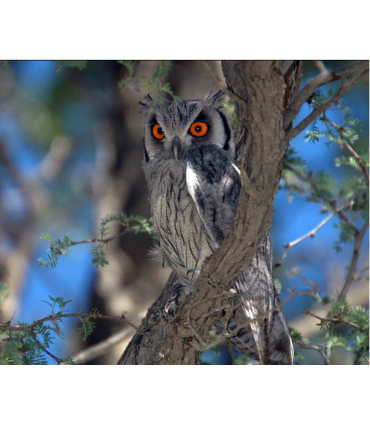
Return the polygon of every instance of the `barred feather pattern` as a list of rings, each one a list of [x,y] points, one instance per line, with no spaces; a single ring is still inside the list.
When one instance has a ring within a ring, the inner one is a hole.
[[[204,224],[188,191],[186,183],[186,162],[180,163],[170,160],[159,164],[155,158],[145,169],[148,181],[153,188],[150,197],[154,223],[159,239],[159,243],[163,256],[163,261],[169,264],[172,269],[187,283],[191,284],[196,278],[197,270],[201,269],[203,261],[215,251],[216,247],[211,235],[206,229]],[[161,172],[156,171],[160,168]]]

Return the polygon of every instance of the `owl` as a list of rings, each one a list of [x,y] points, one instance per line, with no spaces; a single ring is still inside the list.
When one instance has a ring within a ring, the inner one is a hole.
[[[143,167],[149,190],[152,215],[159,240],[161,263],[170,267],[184,285],[194,285],[204,262],[219,246],[230,230],[242,186],[239,170],[235,162],[233,133],[229,119],[223,107],[224,92],[209,92],[203,100],[184,101],[178,104],[174,102],[158,105],[149,94],[139,103],[141,112],[144,116],[143,141],[144,156]],[[232,290],[240,295],[240,307],[235,307],[232,317],[226,324],[229,332],[234,333],[239,324],[245,326],[229,339],[233,346],[243,354],[267,364],[293,364],[293,348],[283,311],[279,309],[280,301],[272,280],[271,247],[268,235],[251,264],[241,275]],[[215,329],[222,332],[225,323],[221,318]]]

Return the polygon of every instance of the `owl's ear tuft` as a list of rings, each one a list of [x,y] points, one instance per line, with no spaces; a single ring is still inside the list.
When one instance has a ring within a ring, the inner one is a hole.
[[[149,93],[140,101],[139,102],[139,112],[144,115],[146,115],[151,107],[153,102],[153,98],[151,94]]]
[[[222,103],[225,98],[225,94],[224,92],[220,90],[221,91],[210,91],[210,92],[206,94],[203,101],[207,103],[208,105],[213,107],[216,108],[221,108],[223,107]]]

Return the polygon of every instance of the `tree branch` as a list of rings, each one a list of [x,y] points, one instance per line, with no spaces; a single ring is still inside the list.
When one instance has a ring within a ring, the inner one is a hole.
[[[8,331],[12,332],[32,332],[35,327],[40,324],[49,321],[54,321],[59,320],[63,318],[76,317],[78,318],[89,317],[93,319],[104,319],[119,320],[125,322],[134,329],[139,332],[141,332],[140,329],[128,320],[126,318],[124,315],[118,316],[114,316],[99,314],[95,315],[91,313],[68,313],[64,314],[60,314],[50,315],[36,321],[30,325],[26,326],[18,326],[4,325],[0,325],[0,330]]]
[[[208,71],[209,72],[218,88],[223,91],[231,98],[235,101],[238,102],[241,100],[233,91],[229,90],[225,83],[226,82],[221,81],[212,68],[209,63],[205,60],[200,61],[203,65]]]
[[[330,72],[326,69],[322,62],[316,60],[316,64],[322,72],[319,75],[307,83],[307,84],[298,94],[285,113],[284,118],[284,129],[287,130],[290,124],[298,113],[303,105],[316,90],[321,86],[334,81],[347,79],[353,77],[356,73],[366,71],[369,67],[369,61],[360,61],[355,63],[340,71]],[[294,138],[300,131],[293,136],[290,136],[289,139]]]
[[[369,187],[369,174],[367,168],[363,162],[361,158],[349,144],[345,140],[343,136],[343,132],[344,128],[340,127],[329,119],[327,118],[326,113],[325,111],[323,114],[325,119],[338,133],[340,137],[340,142],[345,146],[348,151],[355,159],[359,165],[363,172],[367,180],[367,184]]]
[[[81,351],[72,356],[72,360],[78,364],[83,364],[90,361],[100,357],[104,355],[109,352],[112,348],[120,343],[133,334],[131,328],[125,328],[117,333],[96,344]]]
[[[253,189],[253,195],[248,195],[244,188],[241,193],[232,229],[218,250],[206,261],[196,282],[193,297],[185,304],[183,314],[191,313],[193,321],[198,321],[197,332],[202,339],[207,339],[209,332],[218,320],[215,316],[199,319],[211,305],[200,304],[204,298],[208,298],[230,289],[242,272],[247,267],[270,226],[272,220],[273,202],[282,166],[282,159],[286,150],[285,135],[282,129],[283,104],[281,100],[285,95],[284,79],[278,71],[279,67],[275,62],[246,61],[248,62],[222,62],[223,70],[228,87],[233,92],[241,99],[236,105],[239,124],[239,133],[243,127],[248,138],[241,139],[236,149],[239,153],[238,162]],[[195,333],[187,327],[187,319],[179,316],[178,333],[182,336],[187,337]],[[252,156],[246,153],[247,149],[254,151]],[[214,299],[216,308],[218,301]],[[249,96],[249,92],[254,94]]]
[[[328,353],[327,348],[317,345],[306,344],[302,341],[298,341],[296,339],[293,343],[304,349],[309,349],[317,351],[322,357],[326,366],[331,364],[330,358]]]
[[[339,302],[343,301],[347,294],[355,278],[356,269],[360,254],[361,247],[362,245],[363,239],[369,227],[368,221],[362,228],[360,232],[355,235],[355,243],[352,257],[347,276],[346,280],[338,299]]]
[[[68,248],[75,246],[87,243],[95,243],[97,242],[102,244],[106,244],[127,234],[128,233],[137,231],[135,230],[137,229],[128,227],[120,233],[118,234],[105,239],[97,238],[93,238],[86,240],[76,241],[72,241],[65,247]],[[59,251],[60,255],[63,255],[62,251]]]
[[[326,319],[328,318],[323,318],[307,310],[303,313],[309,316],[313,317],[321,321],[321,322],[325,322],[338,323],[342,323],[352,327],[360,331],[362,331],[361,328],[357,325],[353,323],[338,317],[339,318]]]
[[[290,321],[289,320],[289,325],[293,327],[299,331],[304,338],[311,338],[317,334],[317,329],[316,320],[307,318],[303,313]],[[358,305],[363,307],[367,307],[368,303],[369,293],[369,283],[364,284],[354,284],[346,297],[349,303],[349,304],[353,304]],[[325,315],[327,312],[327,307],[321,304],[317,304],[312,310],[315,314],[320,315]]]
[[[344,81],[341,86],[341,87],[335,95],[325,103],[316,108],[313,112],[302,121],[294,128],[288,131],[287,136],[288,141],[294,138],[303,131],[306,127],[320,116],[324,112],[332,106],[338,103],[343,96],[351,89],[359,83],[363,81],[368,77],[370,71],[366,70],[359,75],[348,82]],[[284,127],[288,127],[287,123],[284,123]],[[367,69],[368,67],[368,61],[367,63]]]
[[[336,216],[337,212],[334,212],[320,222],[317,226],[307,233],[299,238],[284,245],[282,246],[287,249],[286,250],[279,261],[274,265],[274,268],[280,267],[291,249],[301,242],[310,237],[314,238],[319,230],[335,216]],[[353,200],[351,200],[337,210],[341,211],[351,207],[353,203]]]
[[[227,316],[225,319],[223,331],[219,334],[215,340],[209,343],[201,338],[194,328],[190,321],[190,316],[191,308],[188,312],[188,326],[193,330],[197,343],[193,342],[193,338],[188,342],[198,351],[203,352],[216,346],[220,343],[229,338],[235,337],[239,331],[245,328],[249,328],[250,324],[258,321],[262,322],[265,318],[271,318],[271,315],[275,312],[283,310],[284,306],[295,296],[312,296],[316,294],[317,290],[316,282],[312,284],[314,285],[310,290],[298,291],[292,288],[286,299],[277,306],[270,309],[265,313],[260,313],[257,318],[249,318],[245,317],[243,324],[238,324],[235,329],[231,332],[228,329],[229,319]],[[218,308],[213,308],[207,313],[199,317],[202,319],[209,317],[222,311],[228,311],[230,316],[240,305],[240,303],[232,308],[228,303]],[[239,294],[232,294],[229,292],[220,295],[223,296],[238,298],[243,296]],[[202,302],[211,301],[215,298],[210,297],[203,300]],[[193,307],[198,305],[197,303]]]

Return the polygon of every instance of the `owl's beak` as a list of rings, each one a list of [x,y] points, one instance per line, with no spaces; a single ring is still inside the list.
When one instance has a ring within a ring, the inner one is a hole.
[[[181,156],[181,147],[180,140],[176,135],[173,140],[173,153],[175,157],[176,160],[178,161]]]

